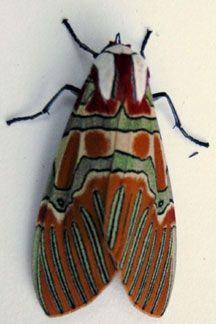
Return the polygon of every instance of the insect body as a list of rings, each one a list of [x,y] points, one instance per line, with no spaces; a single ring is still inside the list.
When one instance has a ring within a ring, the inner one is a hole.
[[[55,316],[75,310],[93,300],[112,279],[116,272],[120,273],[121,280],[132,302],[141,310],[151,315],[161,316],[166,309],[172,288],[175,266],[176,235],[175,230],[175,215],[168,171],[164,156],[158,124],[149,83],[149,73],[143,53],[149,34],[145,38],[140,55],[133,51],[130,46],[121,44],[118,33],[115,42],[110,42],[99,55],[80,42],[68,23],[63,21],[78,44],[96,57],[88,77],[81,90],[71,86],[67,86],[70,91],[78,92],[78,98],[67,125],[55,159],[51,176],[41,205],[36,227],[34,246],[33,267],[34,284],[40,304],[48,315]],[[51,104],[65,87],[63,87],[44,109],[42,113],[47,111]],[[184,135],[201,145],[208,145],[190,137],[185,131]],[[181,124],[174,110],[176,124],[181,129]],[[37,114],[24,119],[34,118]]]

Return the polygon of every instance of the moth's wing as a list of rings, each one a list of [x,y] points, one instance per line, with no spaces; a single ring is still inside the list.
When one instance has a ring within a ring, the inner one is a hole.
[[[94,167],[94,158],[88,159],[85,155],[84,143],[86,136],[84,129],[91,126],[91,118],[87,118],[87,125],[82,118],[77,117],[75,112],[69,122],[59,148],[45,196],[41,205],[36,227],[33,256],[33,276],[36,293],[40,303],[46,313],[51,316],[55,316],[75,310],[93,300],[111,280],[116,270],[114,262],[108,251],[103,232],[104,203],[106,182],[103,177],[98,177]],[[87,81],[78,102],[79,109],[85,113],[85,105],[94,90],[91,82]]]
[[[137,129],[132,132],[126,129],[118,134],[120,144],[124,143],[121,147],[122,151],[116,151],[109,183],[108,195],[106,202],[106,212],[105,231],[109,248],[120,270],[122,281],[132,302],[141,310],[153,316],[161,316],[166,309],[172,288],[175,265],[175,216],[169,178],[156,117],[146,118],[142,116],[134,117],[124,123],[131,129],[133,123]],[[123,152],[125,144],[128,148]]]
[[[124,284],[133,303],[140,309],[151,315],[158,316],[163,315],[168,303],[173,282],[173,278],[175,266],[175,246],[176,242],[175,233],[175,217],[173,203],[170,193],[169,183],[166,168],[162,172],[161,165],[164,161],[163,157],[159,157],[159,151],[161,147],[161,141],[159,135],[154,135],[154,144],[157,151],[157,157],[161,160],[152,165],[151,177],[156,175],[156,182],[160,182],[165,175],[167,184],[163,191],[156,193],[155,198],[150,189],[150,179],[140,180],[140,184],[137,188],[132,200],[133,208],[130,221],[128,225],[126,244],[124,249],[122,261],[120,266],[122,270],[121,275],[123,284]],[[146,202],[146,196],[153,201]]]

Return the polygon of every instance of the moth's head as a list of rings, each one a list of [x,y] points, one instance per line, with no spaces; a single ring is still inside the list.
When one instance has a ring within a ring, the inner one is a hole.
[[[109,42],[101,51],[99,55],[103,54],[104,53],[122,54],[127,54],[129,55],[134,53],[131,48],[131,45],[129,44],[124,44],[121,42],[121,38],[120,33],[117,33],[114,41],[109,41]]]

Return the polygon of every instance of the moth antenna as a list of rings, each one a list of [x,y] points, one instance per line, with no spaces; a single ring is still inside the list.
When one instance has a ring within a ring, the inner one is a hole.
[[[74,40],[78,45],[81,48],[87,52],[93,55],[94,59],[95,58],[100,54],[96,52],[89,47],[87,45],[80,41],[80,40],[72,28],[67,19],[63,19],[62,22],[66,27],[69,33]]]
[[[117,33],[115,37],[115,43],[117,44],[121,44],[121,37],[120,33]]]
[[[152,32],[152,30],[148,29],[147,30],[147,31],[142,43],[140,53],[142,57],[143,55],[144,59],[145,57],[144,53],[145,49],[146,46],[150,36]]]

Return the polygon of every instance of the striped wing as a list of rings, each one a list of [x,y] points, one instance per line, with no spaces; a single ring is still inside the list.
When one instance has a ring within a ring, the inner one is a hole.
[[[93,210],[82,207],[78,209],[74,206],[66,212],[64,222],[59,221],[53,206],[48,203],[44,202],[41,207],[35,236],[34,249],[34,283],[38,298],[45,312],[49,315],[54,316],[69,312],[76,309],[92,300],[109,282],[114,274],[115,270],[113,262],[108,252],[104,243],[101,225]]]
[[[68,124],[59,148],[45,196],[41,205],[36,227],[33,256],[33,277],[35,289],[40,303],[46,314],[52,316],[60,315],[75,310],[93,300],[111,280],[116,271],[114,260],[108,250],[103,231],[104,213],[105,189],[107,185],[107,179],[101,174],[97,175],[94,157],[86,158],[83,145],[85,141],[91,145],[91,133],[76,128],[89,126],[82,122],[74,115]],[[87,93],[91,93],[91,86],[87,82],[84,88]],[[95,149],[89,146],[89,151],[95,154]]]
[[[168,200],[165,203],[164,208],[156,208],[155,203],[155,199],[152,193],[149,189],[149,184],[145,175],[133,173],[125,175],[115,173],[110,181],[113,190],[106,211],[110,216],[107,223],[107,241],[110,249],[118,265],[121,275],[122,282],[126,289],[132,302],[136,306],[150,315],[159,316],[163,315],[168,303],[172,287],[175,264],[175,219],[173,206],[173,202]],[[163,199],[166,199],[164,195]]]
[[[118,140],[121,145],[121,150],[116,150],[113,157],[112,172],[109,181],[108,195],[106,200],[105,221],[105,231],[109,248],[117,264],[121,274],[122,282],[125,287],[130,298],[136,307],[150,315],[157,316],[163,315],[168,303],[172,288],[175,266],[175,249],[176,245],[175,222],[175,216],[168,172],[164,156],[158,125],[155,117],[151,118],[152,125],[147,127],[144,116],[133,118],[137,125],[143,125],[143,130],[138,129],[128,133],[118,131]],[[124,147],[123,143],[127,143],[127,149],[123,152]],[[149,95],[149,106],[151,103],[151,96]]]

